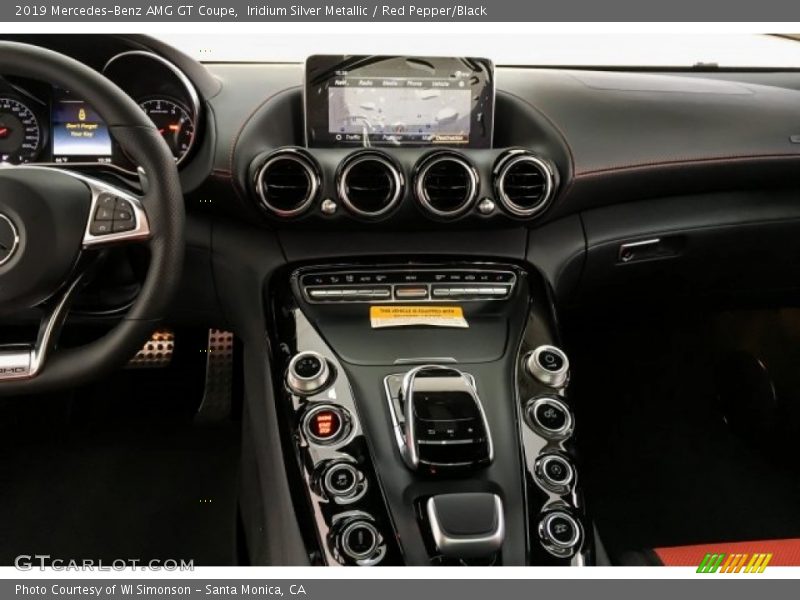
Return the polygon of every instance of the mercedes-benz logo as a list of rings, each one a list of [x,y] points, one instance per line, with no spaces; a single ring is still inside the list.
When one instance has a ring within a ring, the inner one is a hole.
[[[13,258],[19,246],[19,233],[13,222],[4,214],[0,213],[0,266],[4,265]]]

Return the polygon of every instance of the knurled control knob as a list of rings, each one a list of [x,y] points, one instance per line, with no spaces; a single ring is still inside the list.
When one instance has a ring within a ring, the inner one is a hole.
[[[580,546],[582,539],[582,529],[576,518],[564,510],[554,510],[543,515],[540,520],[538,528],[539,537],[544,548],[553,555],[560,557],[568,557],[573,555]]]
[[[526,371],[541,383],[552,388],[560,388],[567,384],[569,376],[569,360],[565,353],[557,347],[549,345],[544,345],[538,347],[529,354],[525,360]]]
[[[382,541],[380,534],[374,524],[367,520],[363,519],[357,519],[346,524],[338,535],[337,543],[342,553],[353,561],[367,561],[376,555],[378,551]]]
[[[534,467],[534,472],[537,479],[544,488],[551,491],[559,493],[564,493],[570,489],[575,477],[574,469],[568,459],[559,454],[552,453],[548,453],[540,456],[536,459]]]
[[[311,395],[319,392],[326,388],[331,382],[331,370],[327,361],[321,354],[311,351],[304,351],[295,355],[289,363],[286,375],[286,384],[291,391],[299,395]]]
[[[563,400],[555,396],[541,396],[530,400],[526,405],[525,414],[527,422],[532,428],[545,437],[552,439],[565,439],[571,435],[573,428],[573,418],[570,410]]]
[[[363,475],[355,465],[349,462],[340,461],[342,462],[334,462],[326,467],[322,475],[321,487],[329,497],[347,498],[356,494],[360,483],[363,479]]]

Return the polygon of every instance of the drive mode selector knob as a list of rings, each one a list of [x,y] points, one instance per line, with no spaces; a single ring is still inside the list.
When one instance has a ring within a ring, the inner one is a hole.
[[[290,361],[286,376],[286,383],[290,390],[299,395],[311,395],[319,392],[326,388],[331,382],[331,369],[326,359],[318,353],[311,351],[307,351],[296,354]]]
[[[580,546],[582,539],[582,531],[579,522],[568,512],[561,510],[554,510],[543,515],[539,521],[538,532],[543,547],[549,552],[555,556],[564,558],[572,556]]]
[[[544,385],[555,388],[563,387],[567,383],[569,376],[569,361],[565,353],[557,347],[549,345],[539,346],[527,356],[525,360],[526,371]]]
[[[543,396],[529,400],[525,409],[526,421],[532,428],[547,438],[556,439],[563,439],[569,437],[573,429],[573,419],[570,410],[562,400],[553,396]]]

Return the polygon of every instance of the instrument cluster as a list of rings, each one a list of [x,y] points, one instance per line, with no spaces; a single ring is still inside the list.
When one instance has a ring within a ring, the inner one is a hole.
[[[128,172],[134,172],[136,167],[114,140],[106,124],[89,103],[65,90],[45,82],[8,77],[0,79],[0,163],[13,164],[37,163],[110,166]],[[201,107],[198,94],[190,80],[172,63],[151,52],[135,50],[115,55],[103,66],[102,73],[131,96],[154,123],[171,150],[179,167],[191,157],[200,133],[198,126]]]

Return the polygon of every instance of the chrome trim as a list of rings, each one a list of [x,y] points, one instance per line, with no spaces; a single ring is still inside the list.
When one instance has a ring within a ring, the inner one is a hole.
[[[458,216],[466,212],[471,208],[477,197],[479,189],[479,177],[476,168],[460,155],[450,151],[436,152],[423,159],[415,178],[415,195],[424,208],[435,215],[448,218]],[[449,211],[444,211],[436,208],[432,205],[425,186],[425,178],[432,167],[437,164],[444,161],[453,162],[460,166],[467,172],[470,188],[465,200],[459,208]]]
[[[200,126],[201,104],[198,92],[191,81],[186,74],[182,71],[173,63],[159,55],[149,51],[139,50],[130,50],[118,54],[112,57],[106,62],[101,71],[104,75],[109,66],[118,59],[127,56],[140,56],[152,59],[164,66],[174,74],[186,91],[190,101],[195,131],[190,144],[183,156],[176,160],[176,165],[180,166],[189,155],[194,148],[196,141],[199,136],[197,134]],[[140,104],[140,99],[134,99],[139,106]]]
[[[497,517],[497,524],[495,530],[485,535],[477,536],[451,536],[442,531],[436,507],[435,497],[429,498],[426,504],[426,513],[430,523],[432,536],[436,547],[444,556],[466,558],[474,558],[488,556],[496,552],[501,548],[505,535],[505,521],[502,501],[498,495],[493,494],[495,510]]]
[[[568,437],[572,433],[573,425],[573,419],[572,414],[568,406],[560,399],[554,396],[539,396],[528,401],[524,410],[526,421],[533,429],[548,439],[563,439]],[[543,404],[547,404],[557,407],[563,411],[565,415],[565,421],[562,427],[556,430],[550,429],[542,425],[538,420],[536,413],[536,409]]]
[[[618,261],[624,263],[630,262],[635,257],[632,255],[626,256],[626,250],[650,246],[657,246],[661,241],[660,237],[640,241],[621,244],[618,251]],[[656,257],[648,257],[652,259]]]
[[[509,153],[500,160],[495,168],[494,177],[495,192],[505,209],[515,216],[522,217],[530,217],[544,210],[550,204],[555,186],[555,176],[550,166],[543,160],[525,151],[517,150]],[[527,208],[522,207],[511,200],[504,189],[505,179],[511,167],[522,162],[529,162],[540,170],[543,176],[545,184],[541,199],[533,207]]]
[[[481,200],[478,204],[478,211],[484,215],[488,215],[495,211],[496,205],[494,201],[490,198],[486,197]]]
[[[524,360],[527,372],[541,383],[552,388],[561,388],[565,386],[568,381],[570,364],[567,355],[558,347],[551,345],[543,345],[536,348],[526,356]],[[564,363],[561,368],[555,371],[548,369],[541,364],[540,357],[543,352],[548,352],[559,355]]]
[[[287,368],[286,377],[286,384],[293,393],[303,396],[312,395],[317,393],[327,388],[331,383],[331,371],[327,359],[318,352],[310,351],[305,351],[297,354],[291,359]],[[296,372],[296,366],[298,362],[304,358],[310,356],[316,358],[320,363],[320,368],[317,374],[309,377],[304,377]]]
[[[403,175],[396,165],[388,158],[374,151],[359,150],[347,157],[337,178],[337,191],[340,199],[350,211],[357,215],[372,218],[381,216],[392,210],[401,199],[404,183]],[[360,209],[353,204],[347,193],[346,180],[353,167],[368,161],[375,161],[387,168],[394,185],[394,193],[385,207],[378,211],[371,212]]]
[[[455,364],[459,361],[452,357],[421,357],[415,358],[398,358],[393,361],[393,365],[416,365],[430,363],[440,363]]]
[[[314,201],[321,186],[321,177],[318,170],[309,157],[294,148],[285,148],[276,151],[268,157],[264,164],[259,167],[254,178],[256,190],[264,207],[271,212],[281,217],[291,217],[296,216],[306,211]],[[280,160],[289,160],[298,164],[305,170],[309,183],[309,188],[304,200],[293,209],[287,210],[277,208],[271,204],[264,193],[263,178],[266,170]]]
[[[13,242],[10,248],[8,248],[8,255],[4,258],[0,259],[0,266],[2,266],[9,262],[14,256],[19,248],[20,240],[19,230],[7,215],[0,213],[0,219],[6,222],[11,229],[13,236]]]
[[[68,307],[72,298],[80,286],[83,277],[78,277],[70,285],[60,300],[46,317],[42,319],[35,343],[31,346],[22,344],[0,346],[0,381],[31,379],[40,373],[48,355],[54,345],[58,330],[65,320]]]

